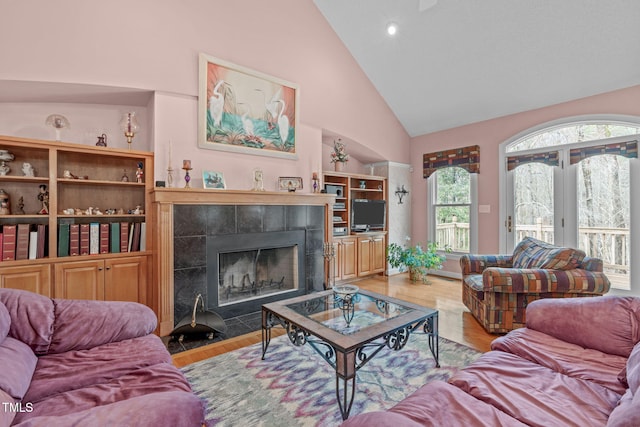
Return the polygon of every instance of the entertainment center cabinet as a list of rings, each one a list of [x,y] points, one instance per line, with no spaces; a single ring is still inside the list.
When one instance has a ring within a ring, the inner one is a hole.
[[[387,178],[380,176],[324,171],[323,176],[324,189],[327,193],[336,195],[333,211],[333,245],[335,257],[334,266],[328,273],[333,276],[335,282],[342,282],[357,278],[386,272],[386,248],[387,222],[379,229],[357,232],[353,231],[352,200],[387,201],[386,192]],[[385,219],[387,216],[387,207],[385,203]]]
[[[151,233],[145,232],[152,227],[150,195],[153,188],[154,155],[150,152],[102,147],[62,142],[0,136],[0,149],[10,152],[3,157],[14,159],[0,162],[11,170],[0,175],[0,226],[2,257],[0,264],[0,288],[22,289],[51,297],[84,299],[133,301],[146,304],[150,283]],[[24,163],[29,163],[35,172],[31,173]],[[96,227],[98,250],[95,250]],[[139,168],[140,182],[135,178]]]

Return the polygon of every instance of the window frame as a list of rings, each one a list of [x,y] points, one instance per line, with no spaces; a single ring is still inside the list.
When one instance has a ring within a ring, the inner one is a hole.
[[[477,225],[478,221],[477,188],[477,173],[470,173],[465,170],[469,175],[469,193],[470,199],[469,203],[441,204],[436,203],[437,187],[437,171],[430,176],[427,180],[428,197],[427,198],[427,223],[428,237],[429,241],[435,241],[436,231],[436,208],[442,206],[469,206],[469,213],[470,217],[469,224],[469,252],[446,252],[442,250],[437,251],[439,254],[443,255],[448,259],[457,260],[464,255],[471,253],[477,253],[478,241]]]

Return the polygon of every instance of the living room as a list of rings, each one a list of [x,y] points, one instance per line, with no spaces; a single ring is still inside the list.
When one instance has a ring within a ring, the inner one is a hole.
[[[53,4],[44,1],[4,3],[0,26],[2,65],[0,72],[0,135],[47,140],[55,140],[55,130],[44,122],[50,114],[63,114],[72,124],[60,132],[62,141],[94,147],[98,136],[106,135],[108,147],[127,149],[127,142],[119,124],[124,112],[136,111],[140,127],[132,141],[133,149],[154,152],[154,181],[167,181],[167,167],[173,168],[174,188],[184,187],[184,160],[191,160],[191,187],[203,188],[203,171],[222,172],[227,190],[250,190],[254,184],[254,171],[261,170],[266,191],[275,191],[279,177],[302,177],[304,193],[311,193],[313,174],[334,170],[330,160],[334,141],[344,141],[350,156],[346,172],[368,175],[371,168],[395,168],[397,175],[389,178],[388,198],[397,216],[390,216],[388,242],[404,243],[406,235],[415,243],[431,240],[425,212],[429,197],[428,182],[423,177],[423,154],[475,145],[480,146],[481,170],[477,177],[477,204],[485,209],[477,214],[477,254],[508,253],[504,229],[505,219],[501,151],[505,143],[531,130],[574,118],[591,117],[640,123],[640,78],[636,71],[634,79],[615,82],[616,89],[588,89],[589,96],[575,96],[568,90],[562,101],[523,111],[517,100],[533,94],[515,94],[509,114],[452,125],[419,134],[410,134],[314,2],[292,0],[231,2],[198,0],[187,5],[151,1],[91,3],[67,0]],[[295,159],[253,155],[200,148],[199,141],[199,57],[200,53],[295,84],[299,89]],[[457,257],[450,255],[441,273],[457,280],[462,276]],[[630,289],[611,292],[620,295],[640,296],[640,281],[631,280]],[[410,192],[402,204],[397,204],[396,187],[402,185]],[[632,240],[631,261],[640,256]],[[572,79],[563,76],[568,86]]]

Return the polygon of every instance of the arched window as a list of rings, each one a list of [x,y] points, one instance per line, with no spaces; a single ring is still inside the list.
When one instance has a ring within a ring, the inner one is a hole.
[[[603,260],[606,272],[616,289],[631,290],[632,240],[631,213],[634,208],[632,194],[640,195],[640,184],[633,185],[631,178],[633,171],[639,167],[637,156],[640,123],[605,120],[581,120],[572,122],[551,125],[528,132],[503,144],[504,170],[505,229],[503,233],[506,250],[511,250],[526,235],[560,245],[578,247],[589,255]]]

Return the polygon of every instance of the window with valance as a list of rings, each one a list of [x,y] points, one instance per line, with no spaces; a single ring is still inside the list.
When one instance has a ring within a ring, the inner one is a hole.
[[[466,170],[470,173],[479,173],[480,169],[479,145],[465,147],[429,153],[423,155],[423,177],[426,179],[439,169],[450,167],[459,167]]]

